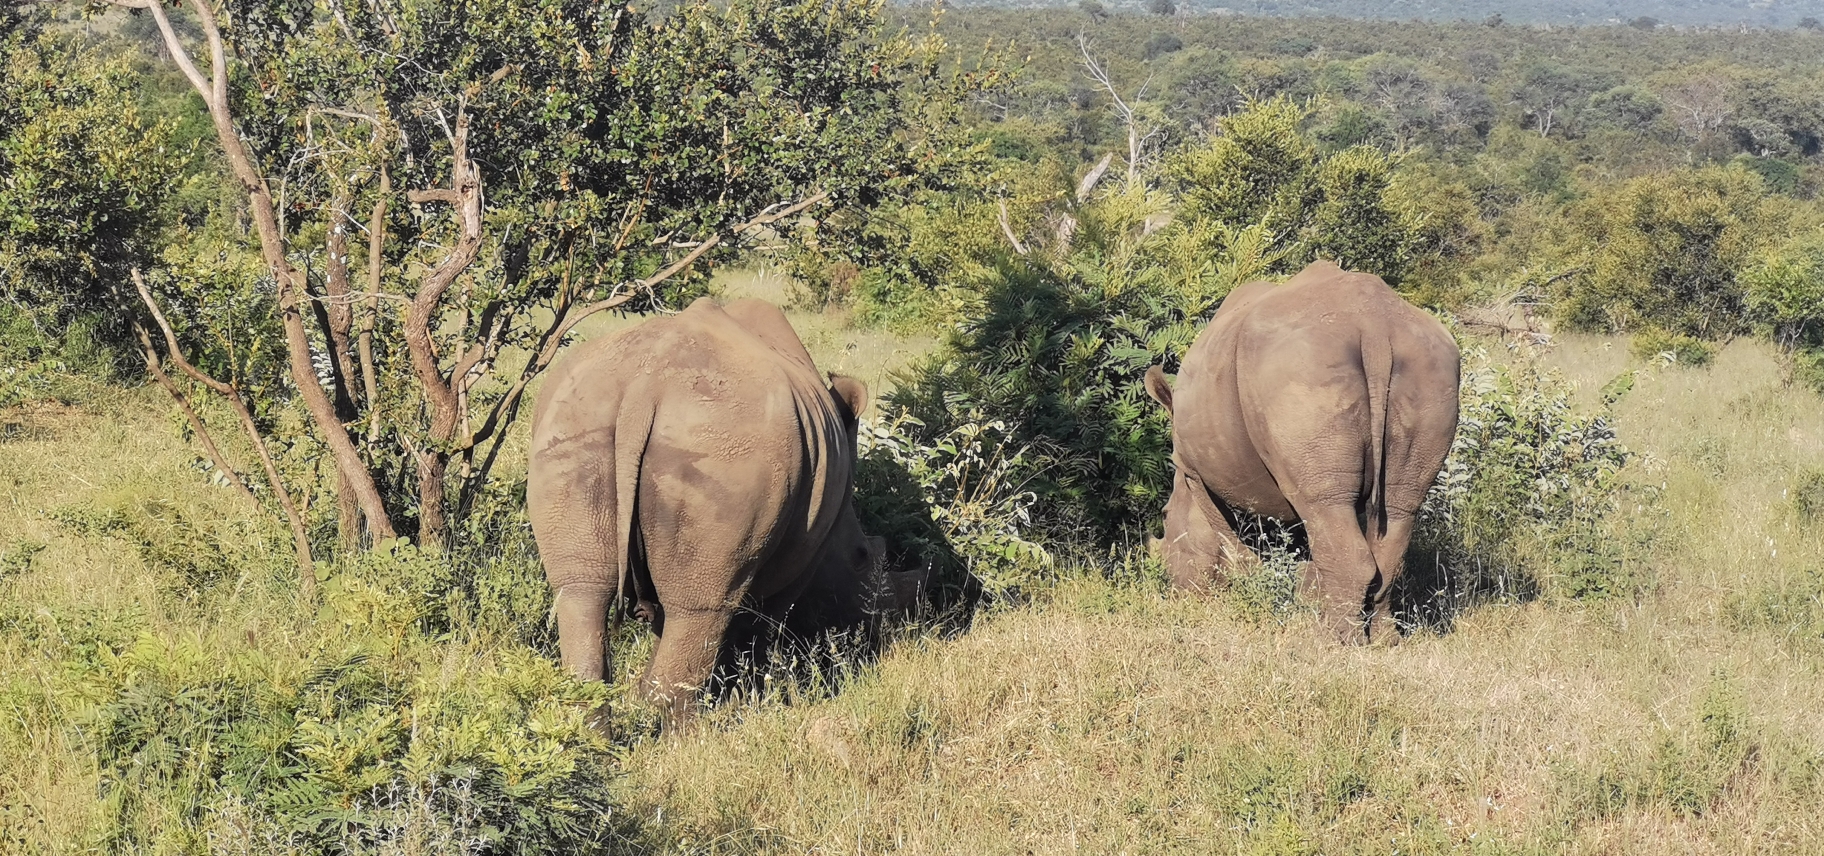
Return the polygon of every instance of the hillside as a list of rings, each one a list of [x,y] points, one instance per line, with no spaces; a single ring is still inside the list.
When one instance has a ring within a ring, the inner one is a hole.
[[[1498,15],[1503,22],[1520,25],[1596,26],[1625,24],[1650,17],[1656,24],[1693,27],[1722,27],[1793,28],[1807,19],[1817,20],[1824,12],[1813,0],[1465,0],[1453,3],[1436,0],[1388,0],[1382,3],[1365,0],[1187,0],[1175,3],[1179,15],[1236,15],[1290,17],[1329,16],[1370,20],[1485,21]],[[1075,8],[1079,3],[1056,0],[959,0],[952,5],[1009,8]],[[1111,10],[1140,13],[1154,10],[1154,4],[1143,0],[1110,0],[1099,5]]]

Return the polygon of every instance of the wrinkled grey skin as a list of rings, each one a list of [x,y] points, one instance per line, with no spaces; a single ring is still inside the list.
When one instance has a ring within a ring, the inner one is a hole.
[[[881,539],[864,536],[851,503],[858,415],[869,399],[863,383],[837,374],[826,383],[782,313],[767,302],[744,300],[721,307],[704,297],[676,316],[652,320],[619,335],[581,344],[553,369],[539,396],[534,417],[527,488],[531,523],[555,598],[562,663],[581,679],[600,680],[606,675],[605,629],[618,594],[652,622],[660,641],[640,684],[673,726],[690,717],[719,657],[736,610],[753,609],[766,620],[780,621],[797,602],[814,603],[826,625],[850,625],[917,597],[920,581],[885,572]]]
[[[1449,331],[1371,275],[1345,271],[1330,262],[1316,262],[1283,285],[1253,282],[1231,292],[1184,358],[1174,389],[1155,365],[1146,376],[1147,391],[1172,414],[1175,477],[1166,512],[1163,558],[1176,586],[1209,587],[1244,554],[1232,526],[1232,508],[1305,524],[1313,559],[1304,574],[1304,591],[1317,596],[1324,625],[1346,644],[1399,639],[1389,612],[1389,591],[1399,575],[1418,511],[1449,450],[1458,420],[1459,352]]]

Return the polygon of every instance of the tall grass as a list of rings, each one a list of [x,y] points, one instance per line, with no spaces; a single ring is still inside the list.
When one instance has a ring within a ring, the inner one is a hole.
[[[1824,685],[1815,679],[1824,660],[1818,567],[1824,567],[1824,523],[1809,523],[1789,496],[1796,481],[1824,462],[1824,408],[1813,394],[1783,384],[1777,355],[1766,346],[1737,341],[1702,370],[1630,358],[1625,341],[1568,336],[1535,360],[1575,383],[1582,406],[1599,409],[1617,376],[1632,371],[1633,388],[1613,402],[1614,427],[1659,497],[1648,569],[1626,597],[1495,599],[1462,613],[1447,633],[1418,633],[1394,650],[1343,650],[1318,642],[1303,621],[1261,622],[1246,590],[1203,600],[1093,574],[1070,576],[1032,603],[987,617],[957,640],[911,640],[842,693],[824,700],[723,710],[691,738],[641,748],[630,757],[631,804],[664,847],[686,852],[990,852],[1811,853],[1824,846],[1824,825],[1811,809],[1824,793]],[[1614,524],[1645,511],[1631,503],[1606,509]]]
[[[321,610],[301,611],[291,594],[283,531],[199,471],[157,396],[142,391],[83,404],[31,404],[0,411],[0,853],[86,852],[497,852],[541,841],[528,806],[572,806],[610,819],[599,847],[674,852],[994,852],[1809,853],[1824,848],[1824,718],[1824,520],[1817,520],[1816,473],[1824,470],[1824,403],[1785,382],[1778,355],[1768,346],[1737,341],[1702,368],[1639,359],[1619,340],[1569,336],[1531,362],[1574,383],[1579,408],[1608,413],[1636,483],[1658,499],[1625,596],[1485,599],[1392,650],[1345,650],[1320,642],[1271,577],[1206,598],[1167,593],[1156,565],[1136,546],[1090,566],[1071,553],[957,634],[903,628],[878,662],[862,665],[837,648],[800,669],[787,662],[743,685],[688,735],[655,739],[646,715],[608,699],[609,742],[575,729],[595,703],[551,670],[543,598],[508,505],[478,519],[491,552],[449,565],[399,550],[333,566]],[[288,770],[264,781],[318,787],[344,824],[300,823],[279,789],[254,785],[251,748],[271,738]],[[922,475],[974,498],[986,516],[949,522],[997,545],[993,507],[1018,495],[967,489],[983,470],[938,457]],[[839,361],[856,334],[827,318],[829,337],[808,336],[820,363]],[[615,652],[624,686],[651,646],[630,627]],[[1646,508],[1607,506],[1600,524],[1631,532]],[[856,347],[887,355],[908,345],[884,337]],[[906,449],[889,461],[917,476]],[[1295,566],[1289,546],[1266,564]]]

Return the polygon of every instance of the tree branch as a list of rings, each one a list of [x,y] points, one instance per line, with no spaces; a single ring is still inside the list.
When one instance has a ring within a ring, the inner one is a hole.
[[[997,219],[1000,227],[1016,253],[1023,256],[1028,253],[1028,249],[1017,237],[1012,227],[1009,212],[1005,200],[1001,199],[997,201],[999,211]]]
[[[238,416],[244,431],[262,463],[269,483],[284,512],[292,533],[300,577],[300,593],[307,599],[314,599],[316,584],[314,567],[304,523],[272,459],[250,411],[237,389],[200,371],[183,357],[174,332],[153,298],[138,269],[132,268],[130,274],[141,300],[150,312],[164,337],[170,357],[186,374],[223,397]],[[142,347],[146,348],[149,362],[153,356],[151,340],[141,327]]]
[[[413,201],[442,201],[453,205],[460,227],[457,242],[448,255],[423,281],[407,312],[404,335],[413,368],[431,406],[431,437],[442,444],[452,439],[457,417],[458,403],[456,392],[441,370],[431,340],[430,326],[440,301],[457,279],[478,257],[482,241],[482,194],[479,170],[467,156],[468,115],[460,110],[451,139],[453,149],[452,188],[409,192],[407,198]]]
[[[157,0],[113,0],[114,4],[147,9],[158,24],[170,52],[205,103],[225,157],[248,199],[248,208],[260,239],[263,258],[274,277],[285,336],[289,369],[300,396],[331,451],[339,471],[357,493],[361,507],[376,535],[392,538],[395,534],[377,487],[329,399],[317,381],[308,333],[302,319],[300,301],[305,289],[288,260],[288,251],[270,190],[236,127],[228,105],[225,49],[214,14],[205,0],[190,0],[210,47],[211,73],[207,80],[196,70]]]
[[[827,200],[831,194],[827,191],[820,191],[796,203],[780,208],[785,203],[776,203],[757,216],[726,231],[706,238],[682,258],[648,278],[619,284],[612,290],[609,297],[578,310],[558,331],[555,341],[560,342],[579,323],[590,316],[627,303],[642,291],[648,291],[687,269],[706,253],[722,243],[725,235],[737,236],[801,213]]]
[[[248,499],[258,505],[258,500],[241,476],[234,470],[214,442],[212,436],[187,398],[164,370],[156,348],[144,326],[136,317],[131,322],[136,335],[140,342],[141,350],[149,372],[161,388],[165,389],[183,413],[211,461],[233,487]]]

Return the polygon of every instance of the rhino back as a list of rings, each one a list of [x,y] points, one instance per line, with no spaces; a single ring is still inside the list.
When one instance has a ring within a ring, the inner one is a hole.
[[[1232,294],[1186,356],[1175,395],[1174,448],[1179,461],[1227,500],[1252,511],[1283,517],[1292,515],[1292,496],[1302,491],[1351,493],[1366,487],[1357,483],[1368,472],[1298,473],[1300,462],[1365,460],[1369,456],[1370,412],[1364,351],[1385,347],[1392,351],[1396,420],[1430,427],[1421,433],[1449,435],[1455,424],[1456,350],[1453,338],[1434,318],[1412,306],[1376,276],[1346,271],[1329,262],[1316,262],[1282,285],[1248,284]],[[1412,455],[1431,458],[1429,439]],[[1409,454],[1403,437],[1399,454]]]
[[[637,491],[639,536],[654,585],[667,608],[718,608],[750,587],[760,597],[786,585],[805,567],[828,531],[849,484],[851,467],[840,417],[813,367],[754,335],[712,303],[700,301],[677,316],[654,320],[573,354],[541,396],[532,446],[534,479],[546,489],[531,501],[561,492],[552,485],[592,485],[569,493],[586,498],[614,481],[602,472],[627,457],[613,449],[616,438],[643,437]],[[555,514],[588,517],[597,511],[572,507]],[[751,579],[763,567],[778,571]],[[646,423],[637,431],[625,430],[629,423]]]

